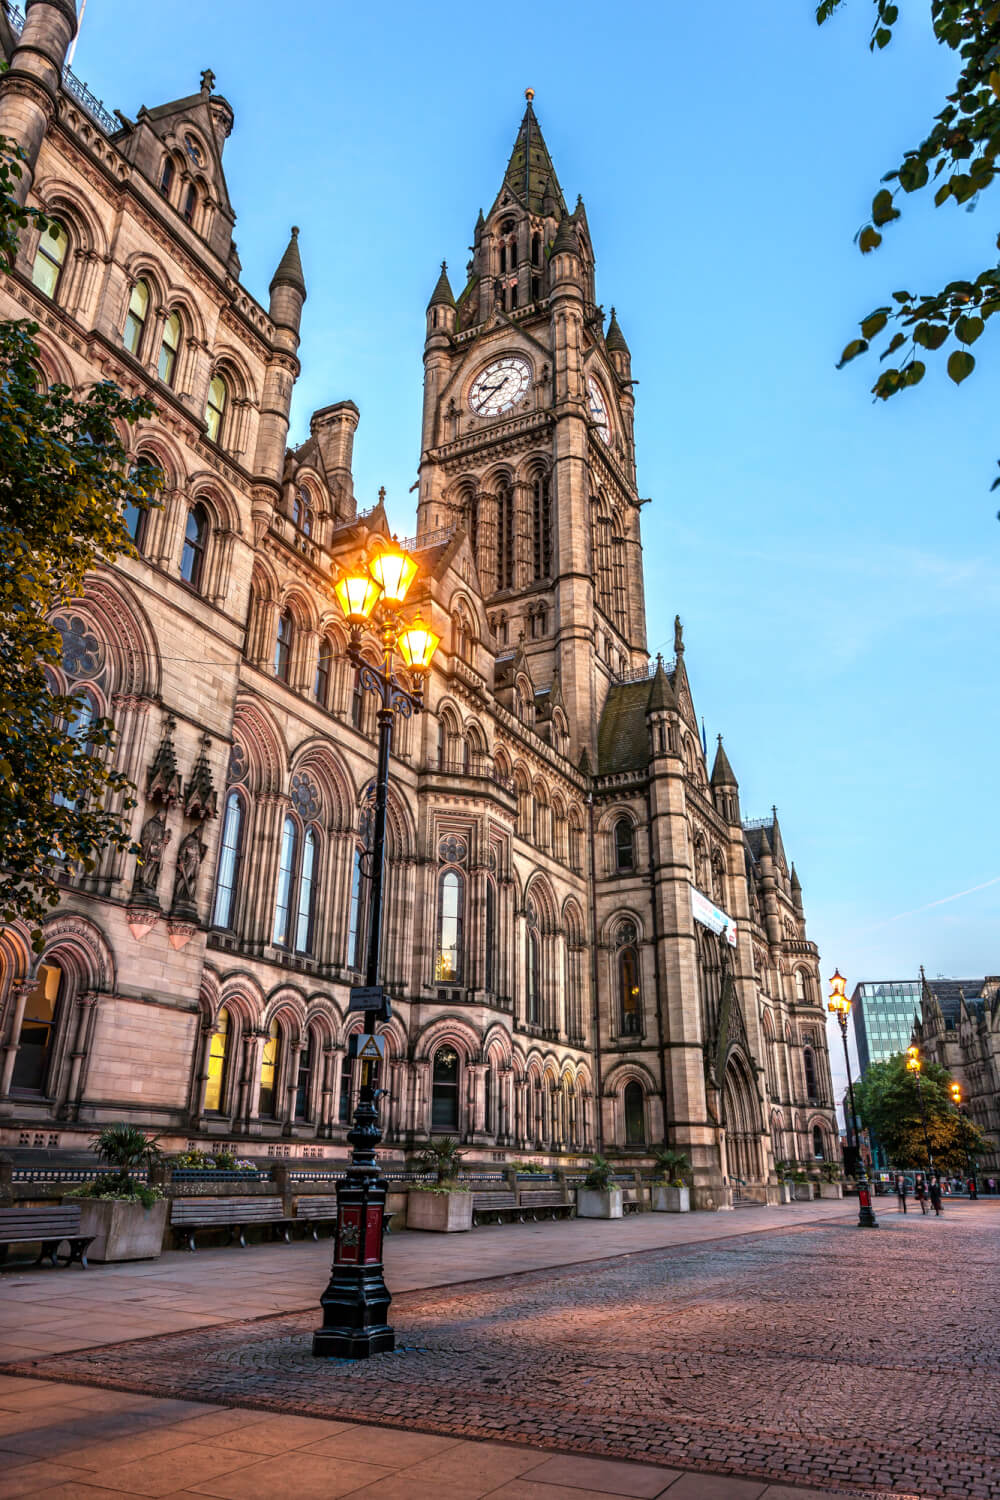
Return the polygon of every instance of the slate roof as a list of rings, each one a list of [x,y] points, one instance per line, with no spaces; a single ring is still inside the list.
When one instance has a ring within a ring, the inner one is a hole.
[[[655,688],[660,692],[659,678],[669,681],[665,673],[659,672],[652,678],[612,685],[606,698],[598,729],[598,776],[647,768],[650,757],[649,732],[646,717]]]
[[[429,308],[436,305],[455,306],[455,299],[447,273],[447,263],[442,261],[440,274],[428,304]]]
[[[300,290],[305,299],[306,289],[298,245],[299,230],[297,226],[292,226],[289,243],[270,283],[269,292],[278,284],[288,284]]]
[[[606,348],[613,352],[617,351],[629,355],[630,351],[616,318],[615,308],[611,307],[610,322],[605,337]]]
[[[565,203],[553,164],[529,98],[504,176],[504,186],[531,212],[538,215],[543,214],[546,188],[556,199],[565,214]]]
[[[953,1025],[959,1017],[962,994],[971,1009],[971,1003],[979,997],[984,983],[983,979],[924,979],[925,989],[937,999],[946,1023]]]

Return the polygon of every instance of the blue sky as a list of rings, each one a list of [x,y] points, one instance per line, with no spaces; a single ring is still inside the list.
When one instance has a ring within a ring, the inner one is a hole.
[[[361,408],[355,476],[363,505],[385,484],[400,533],[411,531],[419,435],[423,312],[443,257],[459,285],[477,211],[495,196],[529,87],[566,196],[584,195],[598,262],[598,300],[615,306],[634,358],[640,491],[654,502],[643,511],[650,647],[669,650],[674,612],[682,614],[696,704],[711,736],[723,732],[748,817],[777,807],[826,976],[838,965],[852,985],[859,979],[997,973],[1000,857],[997,827],[999,528],[988,488],[1000,450],[995,413],[997,351],[981,340],[977,375],[959,390],[932,368],[920,388],[877,408],[868,393],[877,366],[862,360],[838,373],[833,366],[859,319],[899,285],[930,291],[995,259],[996,199],[972,214],[911,199],[878,254],[863,259],[851,243],[881,177],[922,134],[954,73],[953,56],[933,45],[926,0],[912,0],[890,50],[873,59],[867,49],[871,4],[853,0],[821,31],[806,0],[772,5],[573,1],[508,13],[386,0],[378,6],[301,0],[293,7],[231,0],[136,7],[134,0],[89,0],[74,66],[96,93],[128,114],[195,90],[206,65],[237,112],[225,159],[246,283],[261,298],[295,222],[309,286],[292,440],[304,437],[311,409],[350,395]]]

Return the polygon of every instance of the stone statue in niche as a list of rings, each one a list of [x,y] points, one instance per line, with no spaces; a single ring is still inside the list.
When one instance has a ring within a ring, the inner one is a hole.
[[[135,893],[151,904],[158,904],[157,891],[164,853],[171,836],[162,811],[157,811],[143,826],[139,840],[141,855],[137,866],[134,887]]]
[[[197,888],[200,869],[207,847],[201,840],[198,830],[192,830],[181,842],[178,851],[173,897],[173,910],[196,911]]]

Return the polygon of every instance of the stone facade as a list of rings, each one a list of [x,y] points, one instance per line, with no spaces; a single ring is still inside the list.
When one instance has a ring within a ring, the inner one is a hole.
[[[978,1171],[992,1176],[1000,1172],[1000,976],[961,980],[928,979],[921,969],[921,994],[920,1015],[913,1029],[913,1040],[926,1058],[946,1068],[962,1088],[962,1107],[990,1142],[991,1149],[977,1160]]]
[[[838,1151],[818,965],[776,816],[744,825],[736,781],[721,743],[710,769],[698,732],[679,620],[673,660],[647,660],[630,355],[619,325],[595,304],[593,246],[582,201],[569,213],[530,100],[497,199],[478,223],[466,285],[456,298],[443,268],[428,308],[414,599],[442,636],[423,714],[400,723],[392,761],[384,977],[395,1004],[387,1035],[386,1151],[396,1157],[434,1128],[455,1132],[483,1159],[571,1160],[598,1147],[641,1160],[663,1142],[691,1153],[698,1207],[723,1204],[731,1177],[766,1184],[777,1158],[809,1160]],[[342,1155],[352,1095],[347,999],[364,951],[367,812],[374,765],[374,705],[349,666],[331,579],[390,532],[383,500],[359,513],[350,469],[358,409],[347,399],[315,412],[304,444],[286,448],[305,286],[295,230],[262,307],[241,284],[221,157],[234,117],[206,72],[199,93],[127,119],[101,117],[62,66],[73,27],[71,0],[29,0],[22,34],[7,27],[9,70],[0,81],[0,132],[21,140],[30,164],[22,186],[65,230],[57,242],[26,233],[16,268],[2,283],[2,315],[36,320],[46,376],[77,388],[104,377],[156,401],[158,416],[135,432],[135,451],[155,457],[167,476],[163,508],[134,523],[138,555],[93,575],[85,596],[63,612],[64,682],[118,725],[117,761],[140,790],[132,827],[145,861],[111,852],[93,874],[69,883],[38,961],[18,928],[0,935],[0,1142],[83,1144],[95,1123],[128,1118],[160,1130],[169,1143],[236,1141],[242,1153]]]

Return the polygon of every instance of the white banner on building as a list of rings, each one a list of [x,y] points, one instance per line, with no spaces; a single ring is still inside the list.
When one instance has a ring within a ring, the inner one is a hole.
[[[703,894],[692,886],[691,891],[692,912],[694,919],[714,932],[725,936],[729,944],[734,947],[737,945],[737,929],[735,921],[717,907]]]

